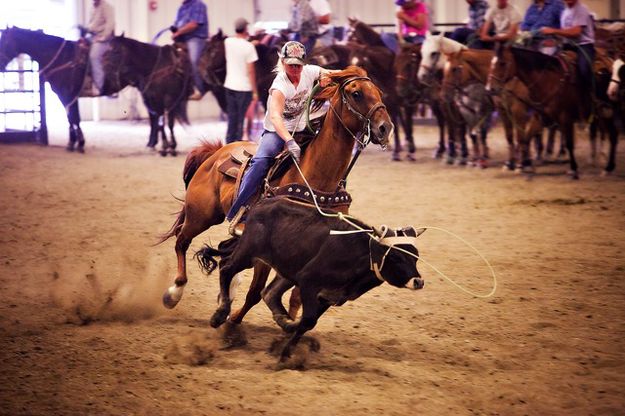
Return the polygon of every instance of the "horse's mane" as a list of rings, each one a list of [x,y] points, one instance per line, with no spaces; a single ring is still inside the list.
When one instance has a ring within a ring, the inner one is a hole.
[[[380,34],[371,27],[365,23],[361,21],[356,19],[357,20],[350,20],[350,24],[354,31],[353,36],[356,39],[360,42],[370,46],[385,46],[385,45],[381,38]]]
[[[367,77],[367,72],[363,69],[356,66],[350,66],[345,69],[341,71],[331,73],[327,76],[330,78],[331,82],[328,86],[324,88],[317,93],[314,98],[317,100],[327,100],[334,96],[337,91],[345,80],[354,77]]]
[[[62,43],[65,39],[57,36],[44,33],[42,30],[33,30],[21,28],[14,26],[4,30],[5,31],[13,31],[23,35],[30,35],[35,36],[39,39],[48,42],[58,44]],[[50,46],[46,44],[41,45],[42,48],[48,47]],[[76,42],[71,41],[72,44]]]

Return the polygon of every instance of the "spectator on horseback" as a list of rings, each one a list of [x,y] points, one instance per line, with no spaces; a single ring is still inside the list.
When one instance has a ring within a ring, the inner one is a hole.
[[[562,13],[560,19],[560,28],[550,27],[545,27],[541,29],[541,34],[560,36],[571,40],[573,44],[565,48],[574,50],[577,54],[577,66],[580,77],[580,84],[583,94],[592,93],[593,72],[592,68],[595,55],[594,41],[595,42],[594,22],[591,14],[587,7],[578,0],[565,0],[566,7]]]
[[[226,38],[224,42],[226,63],[226,76],[224,84],[226,97],[228,118],[228,126],[225,141],[229,143],[242,139],[244,118],[248,107],[253,98],[258,99],[255,74],[255,63],[258,59],[256,49],[252,43],[248,41],[248,23],[246,19],[240,18],[235,21],[235,36]]]
[[[327,0],[310,0],[310,5],[317,20],[318,28],[318,32],[316,36],[316,44],[323,47],[330,47],[334,42],[334,27],[330,24],[331,16],[331,7]],[[310,50],[306,51],[310,53]]]
[[[199,72],[198,65],[207,40],[209,31],[208,18],[206,6],[202,0],[183,0],[182,4],[178,8],[175,22],[172,28],[172,39],[176,42],[182,42],[186,43],[192,70],[195,89],[193,93],[188,99],[199,100],[206,91],[204,86],[204,82]]]
[[[492,49],[494,46],[494,42],[504,42],[513,40],[516,36],[521,19],[521,15],[515,7],[506,0],[497,0],[496,5],[490,8],[485,15],[485,22],[480,31],[480,42],[476,45],[478,49]]]
[[[489,7],[487,0],[466,0],[469,6],[468,9],[468,21],[466,25],[455,29],[449,36],[452,39],[466,45],[470,45],[473,40],[478,34],[479,29],[483,26],[485,19],[485,15]]]
[[[93,83],[93,95],[97,96],[102,94],[105,80],[105,73],[103,65],[103,57],[109,46],[109,42],[114,35],[115,21],[114,10],[112,6],[104,0],[93,0],[93,5],[86,31],[93,35],[89,53]]]
[[[319,80],[324,87],[327,79],[323,77],[332,72],[315,65],[305,65],[306,52],[303,44],[296,41],[289,41],[282,47],[278,64],[276,77],[269,90],[269,97],[263,126],[264,130],[257,149],[242,179],[239,191],[225,219],[231,223],[239,211],[257,191],[263,179],[270,168],[274,158],[286,147],[296,161],[299,162],[300,154],[300,147],[293,138],[293,134],[302,131],[306,127],[305,106],[307,100],[312,91],[315,81]]]
[[[412,43],[422,43],[429,27],[427,6],[419,0],[396,0],[395,3],[398,7],[396,14],[396,33],[382,33],[381,38],[387,47],[397,54],[399,51],[399,45],[405,42]]]
[[[319,23],[311,4],[311,0],[293,0],[293,4],[291,8],[291,20],[289,21],[288,28],[292,33],[292,40],[300,42],[305,46],[306,53],[311,53],[319,33]]]

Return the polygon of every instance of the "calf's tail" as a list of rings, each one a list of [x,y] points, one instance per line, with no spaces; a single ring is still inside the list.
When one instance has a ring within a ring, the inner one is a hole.
[[[211,274],[217,267],[217,262],[216,257],[219,257],[223,260],[232,254],[238,242],[238,237],[234,237],[220,243],[217,250],[206,243],[202,249],[195,253],[194,258],[197,258],[200,268],[207,274]]]

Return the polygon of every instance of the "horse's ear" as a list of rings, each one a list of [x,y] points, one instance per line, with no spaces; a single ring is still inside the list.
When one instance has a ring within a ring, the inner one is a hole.
[[[358,20],[357,18],[353,17],[348,17],[348,22],[351,27],[355,26],[357,24]]]
[[[123,31],[120,36],[121,38],[125,38],[125,31]]]

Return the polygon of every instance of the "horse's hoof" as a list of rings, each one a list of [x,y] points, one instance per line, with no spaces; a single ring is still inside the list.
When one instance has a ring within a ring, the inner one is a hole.
[[[230,322],[234,324],[241,324],[242,322],[243,317],[242,310],[238,310],[233,313],[231,313],[228,319],[228,322]]]
[[[162,297],[163,305],[168,309],[172,309],[178,304],[179,300],[180,299],[177,300],[173,299],[173,298],[169,292],[165,292]]]
[[[409,153],[414,153],[416,150],[416,145],[415,147],[414,143],[409,143],[408,145],[408,149]]]
[[[228,313],[226,310],[218,309],[213,315],[210,320],[210,324],[212,328],[217,328],[227,321]]]
[[[392,161],[401,161],[401,157],[400,157],[399,153],[393,153],[392,157]]]
[[[78,153],[84,154],[85,152],[84,148],[82,147],[78,147],[77,150]]]
[[[575,180],[579,180],[579,174],[578,172],[573,170],[570,170],[567,172],[571,179]]]
[[[416,159],[413,154],[414,153],[409,153],[408,155],[407,153],[406,159],[413,162],[417,160]]]
[[[445,163],[448,165],[453,165],[454,163],[454,159],[455,161],[454,157],[450,156],[449,156],[445,159]]]
[[[166,150],[163,150],[159,151],[159,153],[162,157],[166,157],[168,153],[167,152]]]
[[[459,166],[466,166],[467,164],[467,159],[463,157],[463,158],[456,159],[455,164]]]
[[[66,149],[66,151],[70,152],[74,152],[74,150],[75,150],[73,146],[67,146]]]
[[[503,164],[502,169],[504,171],[514,171],[515,169],[515,164],[512,162],[508,161]]]
[[[483,159],[481,159],[480,161],[479,159],[477,166],[482,169],[486,169],[488,167],[488,163],[487,160]]]
[[[170,150],[169,153],[170,156],[174,156],[174,157],[178,155],[176,154],[178,154],[176,150]]]

